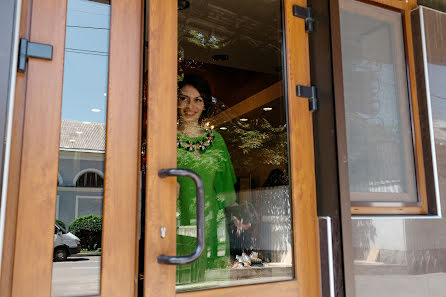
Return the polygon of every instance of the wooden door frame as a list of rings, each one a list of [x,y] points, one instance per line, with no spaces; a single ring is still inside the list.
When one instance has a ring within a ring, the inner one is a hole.
[[[150,0],[147,11],[148,37],[148,109],[147,150],[148,154],[146,208],[146,222],[144,297],[174,297],[175,293],[175,266],[157,264],[156,257],[161,254],[174,255],[176,248],[176,217],[175,178],[160,180],[157,173],[161,168],[176,168],[176,97],[177,71],[176,67],[177,55],[177,3],[173,1]],[[309,111],[307,99],[296,97],[295,85],[310,85],[310,72],[308,38],[303,20],[292,16],[292,5],[306,6],[306,0],[284,0],[286,41],[287,81],[290,145],[290,163],[292,182],[292,190],[295,280],[287,281],[180,293],[176,295],[187,297],[203,297],[211,295],[216,297],[257,295],[262,296],[309,296],[314,297],[321,296],[318,224],[317,217],[312,115]],[[167,227],[166,238],[160,239],[160,227]]]
[[[67,1],[53,0],[23,0],[22,5],[20,36],[32,41],[53,45],[53,61],[30,59],[25,74],[17,74],[10,170],[2,271],[0,282],[0,296],[11,297],[50,296],[51,290],[55,214],[61,113],[65,39],[66,7]],[[123,0],[114,2],[111,9],[108,100],[107,109],[107,129],[105,162],[103,239],[102,243],[101,296],[137,296],[137,262],[139,175],[140,137],[141,81],[140,74],[143,44],[142,31],[142,0]]]

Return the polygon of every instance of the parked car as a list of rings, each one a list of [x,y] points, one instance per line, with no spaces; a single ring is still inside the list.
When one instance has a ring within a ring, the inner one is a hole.
[[[57,223],[55,225],[54,249],[54,253],[53,257],[54,261],[62,261],[66,260],[68,256],[79,253],[81,248],[80,239],[73,234],[67,231]]]

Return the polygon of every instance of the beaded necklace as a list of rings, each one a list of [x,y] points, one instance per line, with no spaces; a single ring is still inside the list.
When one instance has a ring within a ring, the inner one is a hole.
[[[179,135],[177,138],[177,148],[181,148],[186,150],[190,152],[200,151],[204,151],[210,147],[213,143],[214,139],[214,135],[213,130],[208,130],[205,136],[201,139],[193,142],[191,141],[186,141],[181,139]]]

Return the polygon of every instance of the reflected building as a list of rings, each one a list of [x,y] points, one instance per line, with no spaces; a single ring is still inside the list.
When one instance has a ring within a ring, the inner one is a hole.
[[[68,120],[62,120],[61,130],[58,181],[57,194],[57,200],[56,219],[63,221],[68,227],[71,222],[78,217],[91,214],[96,215],[102,215],[103,186],[104,180],[105,127],[105,124],[97,123],[90,123]]]

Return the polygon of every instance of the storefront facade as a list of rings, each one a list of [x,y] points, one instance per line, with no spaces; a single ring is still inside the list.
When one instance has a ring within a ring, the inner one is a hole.
[[[331,296],[444,296],[443,284],[446,278],[444,199],[444,152],[446,60],[446,7],[443,1],[298,1],[214,1],[192,0],[186,1],[24,0],[5,3],[5,30],[0,32],[8,43],[2,43],[2,72],[0,88],[2,109],[1,133],[6,135],[2,153],[2,255],[0,283],[0,296]],[[54,223],[64,224],[70,232],[86,215],[101,218],[99,242],[83,247],[85,253],[53,262],[56,253]],[[192,101],[205,104],[198,120],[205,138],[183,130],[187,118],[195,116]],[[204,253],[191,264],[172,264],[186,259],[160,257],[188,254],[200,250],[200,233],[205,243]],[[200,222],[200,181],[187,197],[188,177],[204,181],[203,216]],[[17,55],[20,48],[18,37],[28,40],[28,57]],[[208,91],[190,82],[192,76],[206,82]],[[172,170],[178,167],[195,170],[199,175]],[[192,98],[186,86],[192,86],[198,95]],[[44,44],[35,53],[31,43]]]

